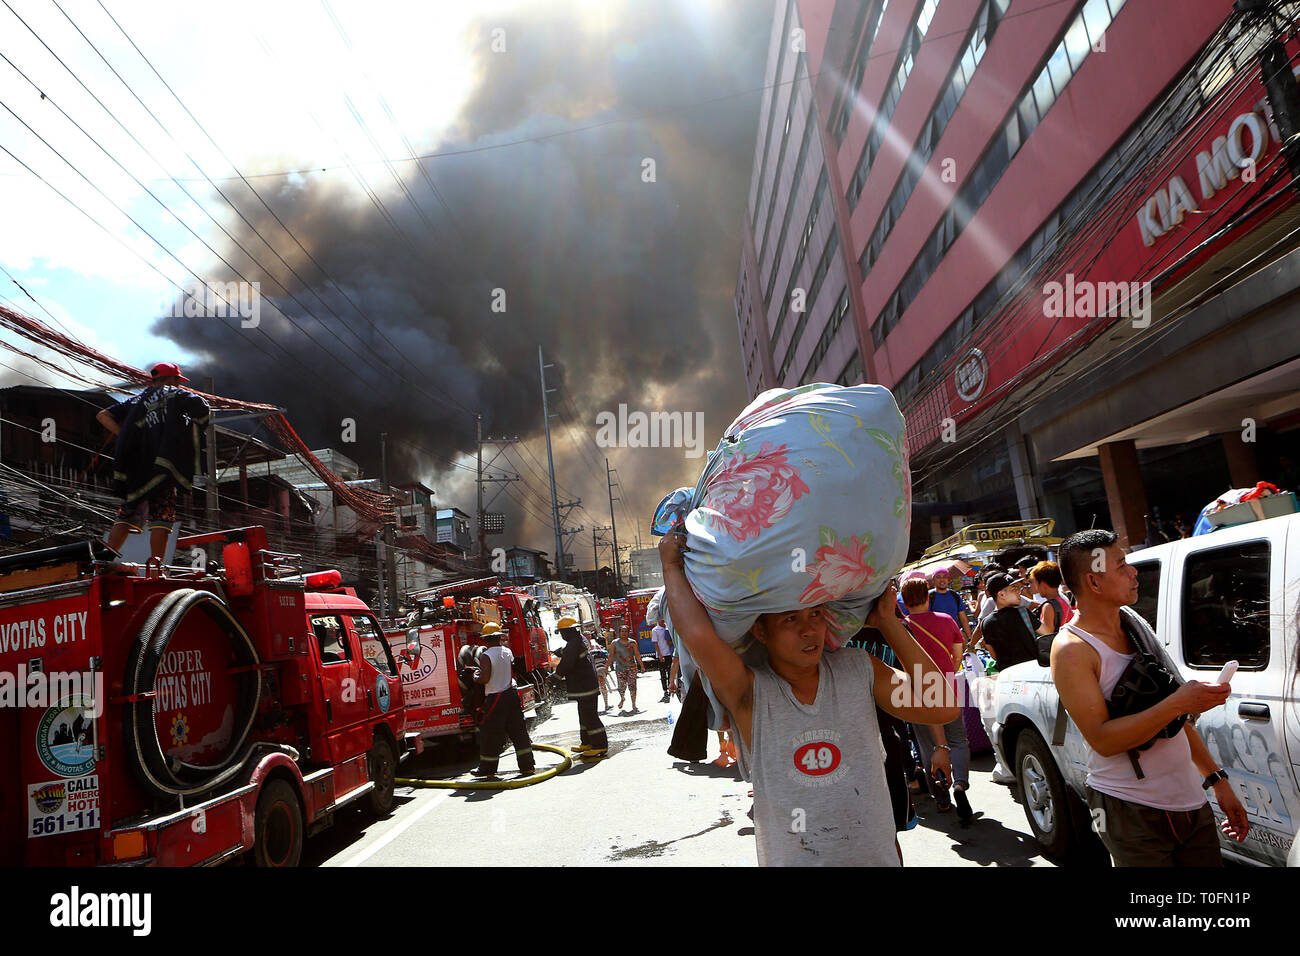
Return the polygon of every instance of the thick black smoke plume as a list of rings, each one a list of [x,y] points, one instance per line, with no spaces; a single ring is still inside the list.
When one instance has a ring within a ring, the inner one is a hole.
[[[186,372],[197,381],[211,374],[219,393],[282,405],[311,447],[334,446],[379,474],[379,432],[389,433],[389,477],[422,479],[437,487],[439,504],[474,512],[473,476],[446,461],[474,449],[475,413],[482,413],[484,434],[520,436],[545,464],[536,349],[541,344],[551,362],[557,479],[587,506],[570,524],[609,523],[602,460],[590,442],[598,412],[619,407],[704,412],[709,448],[746,400],[732,301],[771,17],[771,3],[736,3],[706,25],[692,5],[604,4],[598,30],[563,4],[527,4],[514,14],[478,23],[465,39],[478,53],[478,83],[438,151],[479,150],[423,161],[445,208],[412,162],[395,165],[419,211],[394,187],[372,203],[346,171],[253,181],[311,255],[303,254],[249,192],[236,184],[229,193],[303,280],[294,279],[241,222],[232,232],[303,304],[296,303],[233,246],[220,251],[262,284],[261,326],[245,330],[237,319],[165,318],[154,329],[205,358]],[[694,481],[703,462],[674,449],[610,450],[642,535],[650,507],[670,488]],[[507,511],[507,534],[491,543],[522,543],[553,551],[544,474],[521,470],[533,492],[531,514],[502,498],[494,509]],[[572,547],[583,567],[592,561],[588,534]],[[345,418],[356,421],[356,443],[341,442]],[[496,28],[505,29],[506,53],[490,49]],[[493,312],[494,290],[504,290],[505,312]],[[619,511],[621,544],[635,536]],[[654,160],[655,182],[643,181],[646,159]],[[751,93],[705,103],[742,89]],[[555,137],[557,130],[596,127]]]

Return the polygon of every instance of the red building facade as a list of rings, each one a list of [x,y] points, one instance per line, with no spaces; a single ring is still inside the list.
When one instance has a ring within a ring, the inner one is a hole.
[[[737,301],[750,391],[811,381],[878,382],[892,388],[907,417],[917,499],[913,536],[922,542],[948,531],[947,516],[964,521],[1049,515],[1066,531],[1093,523],[1113,526],[1136,545],[1146,538],[1146,515],[1186,515],[1223,490],[1266,477],[1284,484],[1294,470],[1300,406],[1300,336],[1287,335],[1284,315],[1300,276],[1290,264],[1294,191],[1256,59],[1274,28],[1240,17],[1222,0],[875,0],[790,2],[777,3]],[[825,208],[813,217],[833,232],[819,242],[837,258],[818,275],[785,232],[767,235],[772,218],[796,219],[824,180]],[[799,123],[803,87],[810,89],[820,163],[789,164],[791,128]],[[815,307],[800,314],[798,292],[815,289]]]

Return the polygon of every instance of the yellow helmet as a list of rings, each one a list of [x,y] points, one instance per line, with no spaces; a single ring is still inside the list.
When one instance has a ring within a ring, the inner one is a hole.
[[[485,637],[497,635],[501,634],[501,628],[499,624],[495,622],[487,622],[482,625],[481,635]]]
[[[578,621],[571,616],[567,615],[559,619],[556,626],[560,629],[570,628],[578,626]]]

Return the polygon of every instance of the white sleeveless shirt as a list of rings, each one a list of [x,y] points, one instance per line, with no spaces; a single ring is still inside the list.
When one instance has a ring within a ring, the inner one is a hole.
[[[513,654],[504,644],[486,648],[480,652],[490,660],[492,669],[490,677],[484,688],[485,696],[500,693],[513,686]]]
[[[1127,751],[1105,758],[1089,748],[1087,785],[1093,789],[1125,801],[1162,810],[1178,811],[1197,810],[1208,801],[1201,785],[1202,777],[1191,758],[1190,747],[1186,734],[1180,733],[1172,738],[1160,738],[1147,750],[1139,751],[1139,761],[1145,776],[1138,780]],[[1100,687],[1104,698],[1109,701],[1116,685],[1135,655],[1116,652],[1105,643],[1071,622],[1065,622],[1062,627],[1086,642],[1096,650],[1101,660]]]

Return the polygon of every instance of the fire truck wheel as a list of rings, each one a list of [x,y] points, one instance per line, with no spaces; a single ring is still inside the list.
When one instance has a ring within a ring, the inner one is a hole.
[[[394,801],[394,792],[397,761],[392,745],[384,737],[377,737],[368,756],[369,770],[374,786],[368,797],[368,803],[372,812],[379,816],[385,816],[391,811]]]
[[[277,778],[266,783],[259,796],[256,810],[255,825],[254,863],[260,867],[296,867],[300,860],[304,838],[304,818],[302,808],[293,786],[283,779]]]

